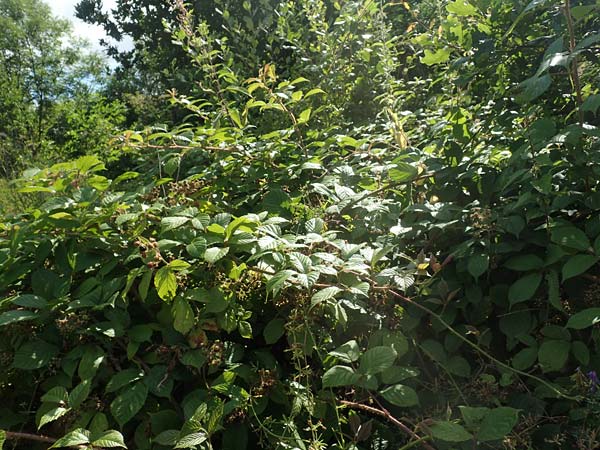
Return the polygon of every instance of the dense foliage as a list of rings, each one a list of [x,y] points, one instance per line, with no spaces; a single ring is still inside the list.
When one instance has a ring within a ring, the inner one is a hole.
[[[107,163],[79,145],[86,156],[27,172],[16,183],[22,195],[31,195],[36,205],[0,221],[0,398],[0,439],[7,448],[89,448],[304,449],[592,449],[600,446],[599,350],[600,162],[598,32],[599,2],[472,0],[263,2],[219,2],[217,23],[180,2],[173,3],[164,22],[179,55],[188,55],[182,78],[193,87],[183,93],[170,91],[174,122],[123,132],[111,153],[120,157]]]

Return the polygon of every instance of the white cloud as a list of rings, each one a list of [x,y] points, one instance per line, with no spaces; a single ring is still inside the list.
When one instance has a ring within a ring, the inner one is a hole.
[[[100,39],[111,41],[106,34],[101,26],[93,25],[86,23],[75,17],[75,7],[79,0],[46,0],[55,15],[68,19],[72,24],[73,34],[78,37],[88,40],[91,44],[93,49],[99,51],[103,50],[99,43]],[[116,0],[103,0],[103,10],[108,11],[116,6]],[[125,39],[116,46],[122,50],[132,48],[132,44],[129,39]]]

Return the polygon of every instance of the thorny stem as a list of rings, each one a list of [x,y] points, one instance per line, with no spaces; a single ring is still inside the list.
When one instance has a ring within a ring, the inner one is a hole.
[[[384,409],[381,409],[360,403],[344,400],[340,400],[340,403],[352,409],[359,410],[384,418],[396,426],[413,439],[419,441],[426,450],[434,450],[436,449],[425,442],[429,437],[424,438],[419,436],[407,426]]]
[[[517,369],[497,359],[478,345],[462,335],[449,324],[443,320],[441,316],[437,314],[425,306],[391,289],[387,289],[391,294],[400,300],[404,302],[420,309],[436,319],[449,331],[461,340],[467,344],[479,353],[487,358],[499,366],[514,373],[534,380],[542,384],[548,388],[553,392],[562,398],[575,401],[580,401],[581,397],[574,397],[566,394],[550,383],[536,376]]]
[[[42,435],[38,435],[30,433],[18,432],[12,432],[8,431],[4,433],[7,440],[27,440],[32,441],[43,442],[52,444],[56,442],[58,439]],[[86,449],[91,447],[84,445],[73,445],[68,448]],[[99,448],[98,446],[93,448]]]

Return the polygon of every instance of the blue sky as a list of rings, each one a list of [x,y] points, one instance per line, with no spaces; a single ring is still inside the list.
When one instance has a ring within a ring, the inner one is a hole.
[[[106,35],[101,27],[88,24],[78,19],[74,16],[75,12],[75,6],[78,2],[78,0],[46,0],[53,11],[54,15],[69,19],[72,23],[73,27],[73,33],[79,37],[85,38],[91,43],[93,48],[97,50],[101,50],[99,43],[99,39],[103,38],[107,39]],[[107,11],[114,7],[116,0],[103,0],[103,9]],[[120,48],[129,48],[131,44],[125,41],[121,43]]]

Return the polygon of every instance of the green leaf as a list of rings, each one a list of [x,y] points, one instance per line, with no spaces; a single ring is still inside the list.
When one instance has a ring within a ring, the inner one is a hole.
[[[445,363],[447,359],[447,355],[445,350],[442,344],[437,341],[432,339],[428,339],[421,343],[421,347],[426,354],[435,361],[441,363]]]
[[[298,120],[298,124],[304,124],[308,122],[311,116],[312,110],[311,108],[306,108],[308,109],[303,110],[300,115]]]
[[[571,349],[573,356],[577,359],[579,363],[585,366],[589,365],[590,359],[590,352],[588,346],[584,342],[580,341],[574,341],[572,344]]]
[[[168,263],[168,267],[172,270],[176,272],[184,271],[185,270],[191,267],[191,265],[185,261],[177,259],[174,259]]]
[[[310,90],[304,95],[304,98],[307,98],[313,95],[320,94],[326,94],[324,93],[326,92],[319,88],[315,88]]]
[[[560,293],[560,288],[558,276],[557,271],[551,270],[547,273],[546,277],[549,301],[552,306],[558,310],[564,312],[564,308],[561,302]]]
[[[409,350],[409,346],[408,339],[399,331],[387,331],[382,334],[382,338],[381,345],[385,346],[389,346],[393,348],[396,352],[396,357],[399,358],[406,354]]]
[[[592,33],[587,35],[586,37],[579,41],[573,50],[573,53],[577,53],[599,42],[600,42],[600,32],[595,32],[597,33]]]
[[[393,404],[400,407],[410,407],[419,404],[419,400],[416,391],[410,387],[401,384],[397,384],[380,391],[380,393],[384,399]]]
[[[448,4],[446,8],[449,12],[455,14],[459,16],[473,16],[478,14],[477,9],[466,0],[456,0]]]
[[[336,286],[331,286],[323,289],[317,292],[312,296],[311,301],[311,308],[313,308],[321,303],[325,302],[335,297],[338,293],[342,292],[342,289]]]
[[[284,329],[285,322],[283,319],[275,318],[270,321],[264,328],[263,333],[264,338],[267,345],[271,345],[278,341],[285,333],[285,327]]]
[[[356,340],[351,340],[338,347],[336,350],[329,352],[329,354],[347,363],[355,362],[359,359],[360,353],[360,349]]]
[[[105,390],[106,393],[114,392],[129,384],[142,378],[143,378],[144,374],[142,370],[135,368],[129,368],[116,373],[110,380],[107,384]]]
[[[64,387],[60,386],[56,386],[44,394],[41,398],[42,402],[55,403],[63,406],[68,404],[69,400],[69,396],[67,391]]]
[[[489,264],[489,256],[486,254],[475,254],[477,255],[470,256],[468,260],[467,267],[470,274],[476,279],[477,279],[484,273],[488,270]]]
[[[573,226],[565,226],[552,228],[551,235],[551,240],[559,245],[583,251],[587,251],[592,248],[591,244],[586,234],[581,230]]]
[[[38,430],[45,425],[58,419],[63,416],[71,410],[71,408],[63,407],[64,406],[59,406],[50,409],[43,414],[39,417],[38,426]]]
[[[234,108],[229,107],[228,109],[229,115],[232,120],[238,128],[243,128],[243,125],[240,116],[239,112]]]
[[[356,383],[360,377],[358,374],[356,374],[352,368],[345,366],[336,365],[331,368],[324,373],[322,381],[323,388],[335,387],[352,385]]]
[[[398,162],[395,167],[390,169],[388,173],[390,180],[397,183],[400,183],[414,179],[418,173],[418,169],[413,165],[406,163],[402,162]]]
[[[86,400],[90,393],[91,389],[91,384],[90,380],[84,380],[78,385],[73,389],[69,395],[69,405],[75,409],[79,408],[82,403]]]
[[[541,345],[538,352],[538,360],[544,372],[557,371],[561,370],[567,362],[571,345],[570,342],[559,340],[546,340]]]
[[[444,63],[448,61],[450,57],[450,50],[446,48],[440,48],[435,53],[428,49],[424,49],[424,56],[419,59],[424,64],[428,66]]]
[[[591,112],[595,115],[597,115],[598,110],[600,107],[600,94],[595,94],[597,95],[591,95],[588,97],[586,99],[583,103],[581,107],[582,111],[587,111]]]
[[[532,0],[524,9],[510,27],[504,36],[504,38],[511,34],[514,29],[527,14],[538,7],[544,4],[549,2],[549,0]]]
[[[104,432],[97,436],[90,437],[92,446],[96,447],[105,448],[117,448],[115,447],[127,448],[124,442],[124,439],[121,433],[115,430],[109,430]]]
[[[194,326],[195,320],[194,312],[189,302],[180,296],[176,296],[171,309],[173,320],[173,326],[175,330],[183,334],[187,334],[192,328]]]
[[[161,220],[161,226],[163,231],[169,231],[177,228],[192,220],[188,217],[182,217],[176,216],[174,217],[166,217]]]
[[[0,315],[0,326],[4,326],[13,323],[34,319],[38,317],[38,314],[30,311],[20,310],[12,310],[4,313]]]
[[[513,357],[512,361],[512,365],[515,369],[520,370],[525,370],[529,368],[534,364],[537,359],[538,355],[538,350],[537,346],[533,347],[529,347],[521,350]]]
[[[579,275],[585,272],[598,262],[599,258],[595,256],[591,255],[575,255],[570,258],[565,264],[562,269],[563,282],[569,279]]]
[[[92,435],[96,435],[105,431],[108,427],[108,420],[105,414],[101,412],[94,413],[94,415],[88,426],[89,429]]]
[[[484,417],[479,430],[476,435],[477,439],[482,442],[500,440],[510,433],[518,421],[519,410],[508,407],[499,407],[490,410]]]
[[[377,374],[392,366],[397,356],[396,352],[392,347],[384,346],[377,346],[368,350],[359,358],[360,368],[360,372],[366,374]]]
[[[4,444],[6,440],[6,433],[4,430],[0,430],[0,450],[1,450],[4,448]]]
[[[256,226],[256,222],[248,217],[244,216],[235,219],[229,223],[225,231],[225,239],[228,240],[234,235],[237,230],[241,232],[252,232]]]
[[[509,290],[508,295],[509,303],[512,305],[529,300],[536,292],[542,280],[542,273],[532,273],[521,278],[512,284]]]
[[[403,366],[393,366],[381,372],[381,379],[383,383],[388,384],[393,384],[398,383],[407,379],[417,377],[419,374],[419,370],[415,368],[411,367]]]
[[[72,447],[89,443],[89,431],[79,428],[72,431],[56,441],[50,448]]]
[[[207,440],[207,435],[203,432],[196,432],[185,436],[178,440],[174,448],[177,449],[183,449],[194,448],[202,443]]]
[[[153,332],[153,328],[149,325],[145,324],[140,324],[134,326],[129,329],[128,334],[131,340],[138,342],[150,342]]]
[[[144,273],[138,287],[138,292],[142,300],[146,300],[152,278],[153,272],[149,270],[148,271]]]
[[[444,421],[440,421],[434,423],[430,428],[432,434],[435,439],[447,442],[462,442],[470,440],[474,437],[460,425],[452,422]]]
[[[131,420],[141,409],[146,401],[148,390],[145,384],[141,382],[137,382],[132,386],[126,389],[123,393],[113,400],[110,406],[111,413],[117,422],[121,427]]]
[[[87,155],[81,157],[74,161],[75,167],[80,171],[85,173],[89,171],[96,172],[101,170],[105,170],[105,165],[97,156],[93,155]]]
[[[489,408],[485,407],[479,407],[459,406],[460,411],[463,419],[468,428],[473,429],[478,429],[485,416],[489,411]]]
[[[471,376],[471,368],[467,360],[460,356],[453,356],[444,363],[444,366],[448,372],[452,373],[451,374],[467,378]]]
[[[87,347],[83,355],[79,365],[78,372],[79,377],[83,380],[92,379],[105,358],[105,354],[103,350],[99,347],[95,346]]]
[[[165,430],[152,439],[152,442],[161,445],[167,446],[171,446],[175,445],[180,434],[179,430]]]
[[[166,301],[170,301],[175,297],[177,289],[177,279],[175,274],[168,266],[162,266],[156,273],[154,277],[154,284],[157,290],[158,294],[160,298]]]
[[[291,277],[295,273],[290,270],[284,270],[279,272],[274,275],[268,280],[266,285],[267,291],[272,292],[275,296],[281,290],[284,285],[285,281]]]
[[[540,269],[544,267],[544,263],[543,259],[536,255],[531,254],[527,255],[521,255],[515,256],[511,258],[504,264],[508,269],[516,271],[529,271],[536,270]]]
[[[207,304],[205,308],[206,312],[216,313],[220,313],[224,311],[228,308],[230,304],[221,290],[217,288],[213,288],[209,291],[206,291],[207,293],[206,297],[202,297],[201,301],[205,301]]]
[[[44,308],[48,306],[48,302],[43,298],[36,295],[30,294],[19,295],[19,296],[12,300],[12,303],[19,306],[30,308]]]
[[[229,247],[211,247],[206,250],[204,254],[204,258],[209,264],[213,264],[225,256],[229,253]]]
[[[35,370],[47,366],[52,359],[57,355],[59,351],[58,347],[41,340],[27,342],[21,346],[15,353],[13,361],[13,367],[18,369],[29,370]]]
[[[577,20],[580,20],[586,17],[591,17],[590,14],[593,14],[595,9],[597,9],[600,5],[600,4],[595,5],[584,5],[574,6],[569,9],[573,18]]]
[[[592,326],[599,322],[600,322],[600,307],[596,307],[594,308],[589,308],[579,312],[570,317],[568,321],[566,327],[579,330],[587,328]]]
[[[200,369],[206,362],[206,357],[204,351],[200,349],[191,350],[183,354],[181,358],[181,362],[182,364]]]
[[[523,104],[531,102],[543,94],[552,84],[552,77],[548,74],[532,77],[520,83],[519,88],[521,92],[517,95],[515,99],[518,103]]]
[[[250,323],[246,321],[240,321],[238,324],[238,330],[240,334],[243,338],[250,339],[254,338],[253,337],[252,332],[252,328]]]
[[[92,177],[88,178],[87,182],[90,186],[99,191],[104,191],[108,189],[110,185],[110,182],[106,177],[97,175]]]
[[[207,242],[203,237],[198,237],[191,241],[186,247],[187,252],[194,258],[199,258],[203,257],[205,250],[206,252]]]

